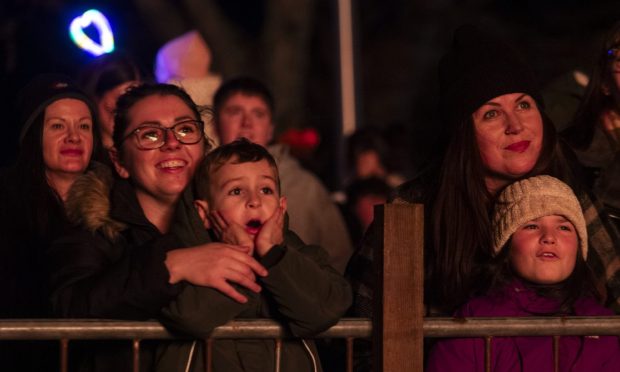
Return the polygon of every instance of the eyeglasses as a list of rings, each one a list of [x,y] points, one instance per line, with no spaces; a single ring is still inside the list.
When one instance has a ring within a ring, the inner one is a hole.
[[[204,136],[203,132],[204,122],[196,120],[187,120],[175,124],[169,128],[153,124],[140,126],[125,136],[122,140],[122,142],[134,134],[139,148],[145,150],[157,149],[163,146],[167,140],[167,131],[171,130],[177,141],[183,144],[197,144]]]

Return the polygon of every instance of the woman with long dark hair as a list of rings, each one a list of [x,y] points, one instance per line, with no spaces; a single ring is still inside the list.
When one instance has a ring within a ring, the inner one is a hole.
[[[18,107],[21,120],[21,130],[19,140],[19,151],[16,163],[0,176],[0,238],[1,243],[0,278],[3,294],[0,306],[0,318],[48,318],[52,316],[49,295],[46,255],[51,243],[69,229],[65,206],[68,191],[76,179],[87,170],[97,138],[96,109],[87,96],[66,76],[50,74],[37,76],[23,88],[18,97]],[[56,368],[57,347],[53,344],[28,344],[27,349],[13,349],[19,344],[11,343],[1,346],[0,363],[7,369],[24,371]],[[30,352],[38,354],[38,358],[32,358]]]
[[[62,234],[68,227],[64,206],[69,189],[75,180],[88,169],[96,135],[94,104],[67,77],[56,75],[41,75],[32,80],[21,92],[19,105],[22,119],[22,127],[20,135],[20,148],[16,163],[4,173],[1,182],[2,190],[2,247],[5,252],[2,262],[7,265],[6,270],[1,270],[2,274],[8,276],[1,283],[15,283],[15,289],[22,288],[24,293],[13,296],[3,296],[4,301],[18,301],[10,306],[0,306],[6,317],[36,317],[49,315],[49,306],[45,289],[46,277],[43,270],[44,252],[54,239]],[[10,262],[9,257],[20,259],[19,264]],[[26,265],[37,265],[24,271]],[[32,285],[28,290],[24,287],[28,282]]]
[[[418,177],[400,187],[394,202],[423,203],[425,208],[425,302],[432,313],[450,314],[472,296],[484,290],[486,281],[483,268],[491,260],[490,215],[495,197],[504,187],[517,180],[539,174],[553,175],[569,184],[577,194],[587,219],[592,251],[589,260],[596,272],[609,286],[611,299],[616,300],[620,295],[620,288],[616,288],[616,270],[606,270],[617,257],[615,244],[619,241],[615,232],[601,215],[574,172],[570,158],[556,138],[554,127],[544,113],[536,85],[529,69],[510,46],[472,26],[464,26],[456,30],[452,47],[440,63],[440,110],[444,124],[445,150],[440,161]],[[371,316],[374,286],[372,279],[372,251],[380,247],[375,228],[371,226],[362,250],[350,263],[350,272],[355,292],[354,312],[361,316]]]

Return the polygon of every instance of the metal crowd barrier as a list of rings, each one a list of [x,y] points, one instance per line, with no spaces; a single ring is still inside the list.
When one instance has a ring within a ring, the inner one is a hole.
[[[608,317],[574,317],[462,318],[424,318],[423,323],[424,337],[436,338],[457,337],[477,337],[485,339],[486,349],[486,370],[490,371],[491,342],[493,337],[520,336],[552,336],[557,370],[558,342],[560,336],[597,336],[620,335],[620,316]],[[60,371],[64,372],[68,370],[69,340],[132,340],[134,372],[139,370],[140,341],[156,339],[166,340],[179,339],[178,335],[171,334],[160,323],[151,321],[82,320],[78,319],[68,320],[49,319],[23,320],[0,320],[0,340],[58,340],[60,344]],[[210,348],[214,339],[273,339],[277,342],[289,336],[281,325],[271,320],[259,319],[243,319],[233,321],[214,330],[207,342],[207,356],[211,352]],[[371,319],[345,318],[328,330],[315,336],[315,338],[346,339],[346,371],[353,371],[353,339],[369,339],[372,335],[372,323]]]
[[[58,340],[60,344],[60,372],[67,372],[68,366],[69,340],[132,340],[133,358],[133,371],[138,372],[140,368],[139,363],[140,345],[141,341],[155,339],[166,340],[181,338],[172,334],[158,322],[150,321],[129,321],[82,319],[61,320],[57,319],[40,319],[22,320],[0,320],[0,340]],[[262,319],[240,319],[216,328],[206,341],[207,360],[210,360],[212,340],[217,339],[276,339],[276,355],[280,355],[278,351],[282,339],[289,336],[283,327],[275,321]],[[353,371],[353,339],[358,338],[370,338],[372,325],[370,319],[360,319],[353,318],[342,320],[326,331],[315,336],[315,338],[346,338],[346,371]],[[207,362],[207,371],[211,371],[211,365]]]
[[[554,344],[555,371],[558,370],[558,341],[560,336],[595,336],[620,335],[620,316],[604,317],[530,317],[508,318],[424,318],[423,289],[423,210],[421,205],[389,204],[375,208],[375,218],[382,228],[383,249],[375,250],[376,276],[377,287],[374,297],[374,319],[343,319],[337,324],[314,338],[344,338],[346,342],[346,372],[353,371],[353,340],[357,338],[370,338],[373,342],[373,371],[423,371],[424,338],[467,337],[484,338],[486,346],[485,361],[487,371],[491,371],[490,362],[492,337],[509,336],[553,336]],[[172,335],[158,322],[117,321],[107,320],[0,320],[0,340],[60,340],[61,371],[66,372],[70,340],[100,339],[115,340],[132,340],[133,354],[133,371],[139,371],[140,341],[151,339],[179,339],[178,335]],[[276,339],[276,349],[279,341],[288,336],[279,324],[270,320],[247,319],[233,321],[215,329],[206,343],[208,361],[213,338]],[[207,372],[212,367],[207,362]]]

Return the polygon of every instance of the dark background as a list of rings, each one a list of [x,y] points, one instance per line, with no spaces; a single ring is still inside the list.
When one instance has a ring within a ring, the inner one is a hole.
[[[116,49],[131,53],[147,72],[152,70],[155,53],[163,43],[192,28],[199,29],[213,50],[212,71],[225,77],[246,72],[262,77],[274,90],[279,109],[276,118],[279,128],[316,128],[322,136],[322,143],[314,157],[305,163],[325,179],[331,188],[339,187],[335,158],[340,153],[336,4],[336,0],[174,0],[79,1],[75,0],[3,0],[0,4],[0,99],[2,112],[1,165],[9,165],[14,159],[19,125],[14,109],[14,99],[19,89],[36,74],[42,72],[60,72],[72,75],[93,57],[75,48],[68,35],[68,26],[72,18],[91,8],[97,8],[108,16],[115,33]],[[437,62],[449,44],[454,28],[463,23],[475,23],[508,39],[529,59],[542,86],[550,84],[576,68],[587,72],[602,33],[620,18],[620,2],[616,0],[581,1],[577,0],[476,1],[354,0],[359,108],[359,127],[389,128],[394,147],[407,149],[400,155],[407,163],[418,165],[431,150],[437,127],[435,111],[437,90]],[[288,52],[291,58],[275,58],[274,50]]]

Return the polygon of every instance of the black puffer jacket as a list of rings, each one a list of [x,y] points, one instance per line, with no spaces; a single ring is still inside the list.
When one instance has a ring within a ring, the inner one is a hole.
[[[109,318],[133,320],[156,319],[162,307],[169,303],[180,293],[181,285],[168,284],[169,274],[164,263],[167,249],[182,247],[181,243],[172,235],[161,234],[145,217],[137,200],[133,186],[128,181],[114,178],[109,167],[100,167],[78,179],[73,186],[66,204],[67,216],[80,227],[55,242],[48,253],[51,277],[53,310],[59,316],[73,318]],[[131,370],[131,348],[129,342],[122,343],[92,342],[97,345],[96,352],[76,352],[82,360],[74,362],[82,366],[81,370],[122,372]],[[142,345],[142,370],[150,370],[151,353],[148,341]]]
[[[53,315],[49,298],[49,292],[46,254],[53,240],[64,234],[69,227],[62,201],[50,186],[35,183],[22,173],[27,173],[26,169],[16,166],[0,172],[0,270],[0,318],[51,318]],[[0,369],[4,371],[37,372],[57,369],[59,362],[57,341],[0,341]]]

